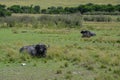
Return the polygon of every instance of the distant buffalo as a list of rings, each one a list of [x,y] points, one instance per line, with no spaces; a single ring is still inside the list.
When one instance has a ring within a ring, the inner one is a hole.
[[[96,34],[87,30],[83,30],[81,31],[82,37],[87,37],[88,38],[92,36],[96,36]]]
[[[20,48],[19,52],[20,50],[20,53],[24,53],[22,52],[27,53],[28,53],[32,56],[41,57],[46,57],[47,47],[45,44],[38,44],[34,45],[24,46],[21,48]]]

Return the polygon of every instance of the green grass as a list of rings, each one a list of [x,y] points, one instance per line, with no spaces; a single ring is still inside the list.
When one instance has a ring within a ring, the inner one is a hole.
[[[84,22],[82,28],[78,29],[50,29],[44,28],[40,29],[20,28],[1,28],[0,31],[0,79],[9,80],[119,80],[120,78],[120,67],[119,69],[120,63],[119,61],[120,57],[120,27],[120,23],[114,22],[109,23],[103,22]],[[47,57],[38,59],[37,58],[33,58],[28,55],[23,55],[19,53],[20,46],[21,47],[27,45],[36,44],[38,43],[43,43],[49,45],[50,45],[47,52]],[[85,39],[81,38],[80,30],[84,30],[85,29],[90,30],[96,33],[98,35],[97,36],[89,38],[85,38]],[[26,66],[22,66],[21,63],[26,63],[27,65]]]
[[[43,8],[46,8],[52,6],[64,6],[62,7],[69,6],[78,6],[80,4],[92,3],[99,4],[116,4],[120,3],[120,1],[118,0],[28,0],[30,1],[26,0],[0,0],[0,3],[3,4],[8,5],[6,6],[17,5],[32,5],[30,4],[36,5],[40,5],[42,9]]]

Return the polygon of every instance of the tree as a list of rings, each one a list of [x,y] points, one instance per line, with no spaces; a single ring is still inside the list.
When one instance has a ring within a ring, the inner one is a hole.
[[[42,8],[41,13],[46,14],[47,12],[47,10],[46,9],[43,9]]]
[[[2,17],[11,16],[11,12],[6,9],[5,6],[6,5],[0,5],[0,17]]]
[[[47,7],[49,8],[47,9],[49,14],[57,14],[57,13],[56,9],[57,11],[56,7],[52,6],[51,7]]]
[[[33,7],[35,8],[34,9],[35,13],[40,13],[40,6],[38,5]]]
[[[22,10],[21,9],[20,5],[14,5],[10,7],[7,9],[14,13],[21,13]]]
[[[31,8],[31,6],[23,6],[21,7],[22,13],[32,13]]]

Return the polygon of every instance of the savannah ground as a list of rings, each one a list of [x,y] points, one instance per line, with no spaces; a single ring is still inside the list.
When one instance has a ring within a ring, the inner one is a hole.
[[[120,56],[120,27],[119,22],[83,22],[83,27],[79,28],[66,28],[58,29],[38,28],[39,29],[31,28],[15,28],[17,27],[9,28],[1,28],[0,31],[0,80],[119,80],[120,78],[120,60],[119,62]],[[25,45],[36,44],[38,43],[43,43],[49,45],[50,45],[47,52],[47,57],[45,58],[33,58],[28,55],[22,54],[19,53],[20,46],[21,47]],[[80,31],[86,29],[94,32],[97,34],[95,37],[87,38],[81,38],[81,36]],[[22,66],[21,63],[26,63],[26,66]]]
[[[83,22],[83,26],[79,28],[59,28],[61,29],[55,28],[31,28],[31,25],[25,25],[28,27],[21,27],[21,25],[17,24],[17,26],[11,28],[5,27],[0,28],[0,80],[120,80],[120,26],[120,22],[114,21],[110,21],[112,22]],[[0,0],[0,4],[5,4],[6,6],[19,5],[40,5],[41,8],[47,8],[51,6],[61,6],[66,7],[77,6],[80,4],[92,3],[99,4],[111,4],[115,5],[119,3],[120,3],[120,0],[28,0]],[[19,53],[19,50],[22,46],[36,44],[38,43],[43,43],[50,46],[47,51],[47,57],[45,58],[34,58],[26,54],[23,54]],[[80,30],[84,30],[86,29],[92,31],[96,33],[96,37],[86,38],[81,38]],[[21,16],[21,14],[17,14],[13,14],[13,16]],[[22,67],[21,63],[26,63],[26,65]],[[36,17],[40,15],[38,14],[34,14],[36,15],[31,15]],[[116,20],[116,16],[115,16],[111,18]],[[25,15],[27,14],[22,14],[23,15],[27,16]]]

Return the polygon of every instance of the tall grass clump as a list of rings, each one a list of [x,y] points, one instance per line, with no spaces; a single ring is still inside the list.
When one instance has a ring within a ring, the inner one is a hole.
[[[111,12],[106,12],[100,11],[97,11],[93,12],[87,12],[83,14],[86,15],[120,15],[120,12],[119,11]]]
[[[77,63],[81,62],[81,58],[79,57],[81,57],[79,53],[77,52],[72,51],[67,48],[68,47],[62,47],[57,46],[53,47],[50,47],[48,51],[50,51],[48,53],[50,54],[47,55],[47,59],[59,60],[60,61],[65,60],[75,64],[79,64]],[[68,63],[66,63],[65,62],[64,67],[68,67]]]
[[[1,62],[10,63],[19,62],[28,61],[33,58],[28,54],[26,53],[19,53],[19,48],[18,50],[17,46],[10,44],[6,44],[4,45],[0,45],[0,50],[1,48],[0,55],[0,60]],[[19,45],[19,44],[18,43],[18,45]]]
[[[79,13],[75,13],[77,14],[71,14],[57,15],[51,15],[53,16],[49,15],[44,15],[39,17],[38,20],[38,22],[39,20],[41,24],[45,24],[48,25],[52,24],[53,26],[62,27],[66,27],[70,28],[78,26],[77,27],[83,26],[82,25],[82,21],[81,14]]]
[[[66,27],[69,28],[73,28],[82,26],[82,22],[81,19],[82,21],[81,14],[79,13],[75,13],[77,14],[71,14],[55,15],[50,15],[46,14],[45,16],[45,14],[37,17],[29,16],[13,16],[1,18],[0,21],[1,26],[0,27],[29,27],[29,25],[33,27],[34,28],[41,28],[45,27],[50,28],[50,27],[52,28],[56,28],[54,27],[59,28],[57,27],[62,28],[64,27],[65,29]],[[4,25],[5,24],[7,25]]]
[[[0,57],[1,60],[0,61],[4,62],[8,62],[8,63],[12,62],[12,63],[16,62],[16,61],[19,57],[19,56],[15,50],[11,48],[6,47],[6,51],[5,49],[2,49],[3,51],[1,56]]]
[[[9,27],[19,27],[16,25],[20,24],[24,24],[22,25],[29,24],[34,24],[36,21],[35,17],[25,16],[20,16],[22,17],[18,16],[11,16],[9,17],[5,17],[0,19],[1,24],[0,22],[1,26],[2,25],[7,24],[4,26]],[[5,24],[3,24],[3,23],[4,23]]]
[[[103,73],[104,74],[100,74],[93,79],[95,80],[119,80],[117,78],[115,79],[113,75],[112,77],[112,75]]]
[[[120,17],[118,17],[117,20],[117,22],[120,22]]]
[[[51,47],[49,48],[49,52],[47,53],[49,53],[47,57],[49,59],[60,59],[58,60],[64,59],[64,58],[66,54],[64,53],[65,49],[61,47],[55,46],[56,47]]]
[[[102,22],[111,22],[112,20],[112,18],[108,16],[102,15],[86,15],[88,16],[84,16],[83,19],[85,21],[89,21]]]

